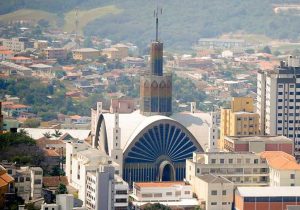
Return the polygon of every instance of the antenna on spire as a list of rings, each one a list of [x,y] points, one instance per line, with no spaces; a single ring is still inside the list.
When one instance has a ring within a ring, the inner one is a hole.
[[[79,37],[79,30],[78,32],[79,28],[79,22],[78,11],[78,7],[76,7],[75,12],[75,17],[76,15],[75,20],[75,36],[76,48],[78,49],[80,44]]]
[[[157,4],[157,8],[158,9],[154,10],[154,16],[156,19],[156,42],[158,42],[158,29],[159,19],[159,15],[162,15],[162,8],[159,8],[158,3]]]

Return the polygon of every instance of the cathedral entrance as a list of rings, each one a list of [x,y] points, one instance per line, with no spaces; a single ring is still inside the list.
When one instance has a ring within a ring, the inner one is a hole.
[[[175,170],[173,165],[168,161],[164,161],[160,164],[159,169],[159,180],[162,181],[175,181]]]

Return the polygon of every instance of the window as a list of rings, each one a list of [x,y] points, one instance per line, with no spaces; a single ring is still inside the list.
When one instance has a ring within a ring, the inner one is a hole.
[[[226,195],[226,190],[223,190],[222,193],[222,195]]]
[[[41,184],[42,183],[40,179],[36,179],[38,180],[34,180],[34,184]]]
[[[20,182],[24,182],[24,177],[20,177],[19,180]]]
[[[222,205],[227,205],[227,202],[222,202]]]
[[[217,205],[217,202],[211,202],[211,205]]]
[[[216,159],[211,159],[211,163],[214,164],[216,163]]]
[[[293,183],[289,186],[295,186],[295,184]]]
[[[278,92],[278,95],[283,95],[283,92]]]
[[[217,190],[212,190],[211,193],[211,195],[217,195]]]
[[[242,163],[242,159],[238,158],[237,161],[238,164],[241,164]]]
[[[295,179],[295,174],[290,174],[290,179]]]
[[[224,164],[224,159],[220,159],[220,163],[223,164]]]
[[[233,163],[233,159],[229,159],[228,161],[230,165],[231,164]]]
[[[168,196],[172,196],[172,192],[167,192],[166,195]]]
[[[6,172],[11,175],[12,174],[12,170],[10,169]]]
[[[254,159],[254,164],[258,164],[258,159]]]

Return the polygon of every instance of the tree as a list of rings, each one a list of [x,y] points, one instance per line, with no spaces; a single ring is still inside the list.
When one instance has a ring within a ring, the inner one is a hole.
[[[150,204],[144,207],[143,210],[171,210],[171,208],[166,206],[159,203],[154,203],[156,204]]]
[[[62,183],[60,183],[56,191],[56,194],[67,194],[68,192],[66,187],[67,186]]]
[[[51,136],[50,132],[46,132],[42,134],[44,135],[43,136],[49,139],[51,138]]]
[[[54,131],[56,132],[51,135],[54,137],[59,138],[62,134],[62,132],[61,132],[57,129]]]
[[[272,54],[271,50],[269,46],[265,46],[262,51],[263,53]]]
[[[24,129],[23,128],[19,130],[19,132],[21,135],[28,136],[28,132]]]
[[[32,119],[26,119],[23,124],[23,127],[32,128],[36,128],[40,126],[40,120],[35,118],[30,118]]]

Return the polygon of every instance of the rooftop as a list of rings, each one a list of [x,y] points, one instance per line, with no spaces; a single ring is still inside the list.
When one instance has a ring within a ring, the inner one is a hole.
[[[190,185],[183,182],[177,181],[179,182],[136,182],[134,185],[141,188],[148,188],[152,187],[150,188],[157,187],[168,187],[181,186]]]
[[[98,52],[100,51],[92,48],[83,48],[79,49],[73,50],[73,52]]]
[[[294,186],[293,187],[287,186],[282,186],[280,187],[237,187],[237,191],[241,196],[246,197],[273,197],[282,196],[286,197],[288,196],[295,197],[300,195],[300,187]]]
[[[267,151],[263,152],[259,155],[263,158],[266,158],[269,166],[276,169],[281,170],[300,170],[300,164],[298,164],[295,158],[291,155],[281,151]]]
[[[36,64],[29,66],[32,68],[41,68],[39,69],[44,68],[52,68],[52,66],[43,64]]]
[[[212,174],[208,174],[200,176],[197,177],[204,181],[208,183],[232,183],[232,182],[225,178],[221,176],[217,176]]]
[[[61,183],[67,185],[68,185],[68,181],[66,176],[53,176],[51,177],[43,177],[43,185],[46,187],[59,187],[57,186]]]
[[[290,139],[284,136],[273,136],[266,135],[262,136],[226,136],[225,139],[237,142],[239,141],[242,142],[254,141],[267,142],[284,142],[293,144],[293,140]]]

